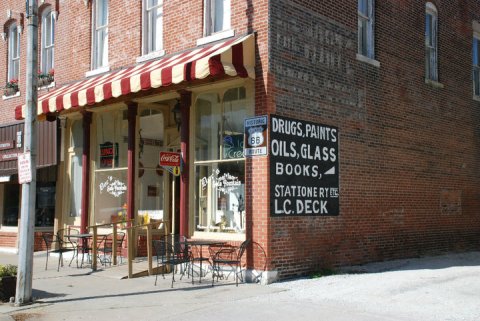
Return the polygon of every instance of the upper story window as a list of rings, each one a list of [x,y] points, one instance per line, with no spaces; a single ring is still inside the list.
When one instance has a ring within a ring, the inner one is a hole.
[[[480,50],[479,45],[480,47],[480,36],[479,34],[475,34],[473,38],[473,46],[472,55],[473,59],[472,63],[473,67],[473,84],[474,96],[480,97],[480,59],[479,54]]]
[[[109,0],[95,0],[94,4],[93,17],[93,41],[92,64],[92,70],[98,69],[104,67],[108,67],[108,19],[109,11],[108,13]]]
[[[438,26],[437,19],[438,15],[436,7],[432,3],[428,2],[426,5],[425,28],[425,78],[429,80],[438,81],[438,55],[437,34]]]
[[[205,0],[205,35],[208,36],[220,32],[228,30],[231,28],[231,8],[230,0]]]
[[[150,53],[159,51],[163,49],[163,0],[144,0],[144,26],[143,45],[143,54],[145,55]]]
[[[41,46],[41,64],[40,69],[43,73],[47,73],[51,71],[54,67],[54,48],[55,16],[53,10],[46,10],[42,16],[42,23]]]
[[[358,54],[362,55],[369,58],[374,59],[374,34],[373,30],[374,18],[374,0],[358,0]]]
[[[18,28],[16,23],[12,23],[9,27],[8,32],[8,81],[14,80],[18,80],[19,76],[20,52],[20,40]]]
[[[198,39],[197,41],[197,45],[202,45],[207,43],[234,36],[235,32],[231,27],[231,0],[204,0],[204,38]]]

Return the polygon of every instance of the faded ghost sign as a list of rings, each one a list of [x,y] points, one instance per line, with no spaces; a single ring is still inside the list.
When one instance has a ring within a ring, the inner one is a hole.
[[[287,216],[306,215],[310,216],[325,215],[339,215],[338,142],[338,128],[284,117],[271,115],[270,132],[270,184],[271,216]]]

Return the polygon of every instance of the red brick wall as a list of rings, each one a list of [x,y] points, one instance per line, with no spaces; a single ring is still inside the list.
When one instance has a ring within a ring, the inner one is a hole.
[[[472,99],[471,62],[472,20],[479,20],[480,5],[475,1],[463,1],[459,4],[448,1],[435,1],[439,17],[439,81],[444,88],[436,88],[424,82],[424,31],[425,1],[376,1],[375,44],[376,59],[382,64],[378,67],[356,60],[357,32],[357,1],[271,1],[271,54],[269,66],[273,80],[270,92],[274,93],[277,114],[339,127],[340,195],[340,212],[338,217],[305,217],[271,218],[271,242],[272,267],[279,270],[281,277],[303,274],[323,266],[335,266],[453,251],[479,248],[480,217],[478,211],[480,201],[478,168],[480,164],[479,141],[480,104]]]
[[[9,247],[16,248],[17,246],[16,241],[17,243],[17,233],[9,232],[0,232],[0,247]]]
[[[18,236],[16,232],[0,232],[0,247],[13,248],[17,248],[17,238]],[[44,242],[42,238],[42,232],[35,232],[34,239],[34,251],[42,251],[46,250],[46,248]]]

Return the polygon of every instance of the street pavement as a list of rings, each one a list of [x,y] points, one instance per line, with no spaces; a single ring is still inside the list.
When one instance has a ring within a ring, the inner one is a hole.
[[[89,268],[68,267],[68,263],[57,272],[56,268],[57,258],[50,257],[48,269],[45,271],[45,252],[38,252],[34,257],[33,290],[34,304],[16,307],[8,303],[0,304],[0,321],[69,320],[234,320],[276,320],[383,321],[476,321],[480,320],[480,252],[472,252],[414,259],[391,261],[346,268],[339,274],[315,279],[301,278],[267,285],[253,284],[240,284],[237,288],[232,277],[212,286],[210,273],[200,284],[196,275],[193,286],[190,278],[177,276],[174,288],[170,288],[171,274],[165,275],[165,281],[160,275],[158,285],[154,285],[155,275],[130,279],[120,279],[127,272],[125,263],[120,268],[106,267],[94,272]],[[18,258],[16,254],[0,252],[0,264],[18,264]]]

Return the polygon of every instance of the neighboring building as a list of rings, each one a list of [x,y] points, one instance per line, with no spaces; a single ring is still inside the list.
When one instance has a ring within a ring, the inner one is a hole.
[[[39,57],[42,87],[39,91],[38,116],[40,120],[57,120],[61,132],[56,177],[55,228],[112,222],[124,211],[133,220],[143,215],[164,220],[171,232],[195,238],[219,239],[237,243],[249,237],[265,250],[267,262],[247,250],[246,263],[250,269],[269,271],[264,276],[270,280],[304,274],[324,266],[331,267],[447,251],[477,249],[480,244],[480,173],[480,97],[478,43],[480,36],[480,4],[473,0],[453,4],[448,1],[264,1],[256,0],[144,1],[88,0],[63,2],[40,0]],[[3,20],[4,39],[0,51],[7,63],[0,67],[0,76],[6,80],[17,79],[19,91],[9,90],[0,102],[2,124],[9,125],[24,118],[26,23],[22,1],[7,1],[0,3],[0,12],[13,12]],[[160,152],[181,152],[184,162],[180,178],[159,167]],[[3,187],[4,206],[1,210],[0,246],[7,245],[1,235],[6,230],[8,189]]]

